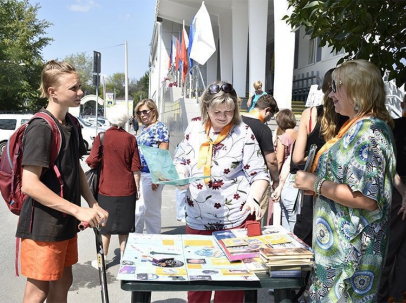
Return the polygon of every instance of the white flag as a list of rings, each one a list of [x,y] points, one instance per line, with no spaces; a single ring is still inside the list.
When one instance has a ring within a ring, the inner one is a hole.
[[[195,16],[193,20],[194,29],[195,29],[192,45],[190,52],[190,58],[202,65],[204,65],[207,61],[213,54],[216,50],[212,27],[210,17],[206,7],[203,0],[201,7]]]

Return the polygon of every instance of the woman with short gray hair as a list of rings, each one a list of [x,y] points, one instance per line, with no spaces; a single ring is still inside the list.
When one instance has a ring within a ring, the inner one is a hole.
[[[109,212],[109,220],[101,230],[104,253],[107,258],[111,235],[118,234],[120,246],[120,251],[122,255],[129,232],[134,232],[135,212],[136,201],[140,196],[140,171],[141,167],[136,138],[124,130],[124,126],[128,120],[128,114],[124,108],[115,108],[109,114],[108,119],[112,126],[104,133],[104,138],[101,139],[100,134],[96,137],[91,152],[86,162],[92,169],[101,165],[99,184],[98,202],[103,208]],[[92,266],[97,268],[97,261],[93,260]]]

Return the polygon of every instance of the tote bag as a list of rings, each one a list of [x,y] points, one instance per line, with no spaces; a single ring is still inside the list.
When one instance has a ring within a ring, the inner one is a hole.
[[[85,172],[86,179],[90,189],[95,199],[97,200],[98,196],[99,184],[99,182],[101,167],[100,163],[102,159],[103,155],[103,146],[104,132],[99,133],[100,138],[100,142],[101,142],[99,149],[99,157],[100,161],[97,167],[91,169]]]

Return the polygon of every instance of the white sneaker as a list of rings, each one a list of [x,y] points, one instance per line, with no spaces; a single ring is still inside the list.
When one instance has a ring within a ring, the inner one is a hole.
[[[92,267],[96,268],[94,269],[99,269],[98,265],[98,261],[97,260],[93,260],[91,263]]]

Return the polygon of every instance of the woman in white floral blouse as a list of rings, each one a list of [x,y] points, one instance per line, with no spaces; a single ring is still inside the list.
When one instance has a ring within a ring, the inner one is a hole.
[[[224,82],[215,82],[206,89],[202,97],[201,106],[202,117],[192,119],[185,132],[184,140],[179,144],[174,161],[179,173],[186,176],[210,176],[210,178],[202,179],[191,183],[188,188],[186,200],[186,233],[191,234],[211,234],[213,231],[244,227],[247,220],[257,220],[260,216],[260,209],[259,202],[270,181],[269,175],[257,141],[251,129],[241,121],[238,105],[238,98],[232,85]],[[225,292],[220,291],[215,293],[215,302],[243,302],[245,291]],[[211,292],[188,292],[188,302],[210,302]]]

